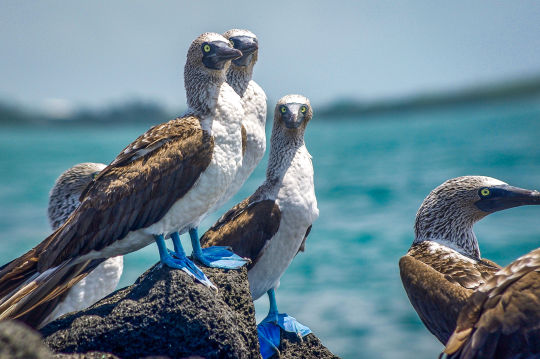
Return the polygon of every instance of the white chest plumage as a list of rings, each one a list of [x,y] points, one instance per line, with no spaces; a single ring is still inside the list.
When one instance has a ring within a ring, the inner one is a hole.
[[[257,299],[270,289],[276,287],[281,277],[296,255],[305,236],[308,228],[317,219],[319,212],[315,195],[313,177],[314,173],[310,156],[306,148],[302,147],[297,152],[292,162],[284,176],[276,200],[281,213],[281,218],[278,231],[265,247],[261,257],[248,273],[251,291],[253,299]]]
[[[266,148],[266,140],[265,129],[267,109],[266,100],[266,95],[260,86],[251,80],[242,98],[242,103],[244,111],[244,116],[242,120],[242,125],[246,131],[247,142],[245,154],[243,155],[241,165],[231,183],[222,197],[213,207],[209,212],[213,212],[217,210],[237,193],[257,166],[264,155]]]
[[[153,234],[169,234],[177,231],[181,234],[198,225],[224,193],[234,178],[241,164],[242,156],[241,119],[243,119],[244,113],[240,98],[228,84],[224,83],[221,87],[217,96],[210,96],[210,98],[216,98],[215,111],[211,119],[202,118],[201,122],[204,130],[208,131],[214,139],[214,147],[211,161],[207,168],[203,171],[190,190],[181,198],[177,200],[161,220],[148,227],[128,233],[126,237],[105,248],[98,253],[94,252],[82,259],[106,256],[107,257],[125,254],[139,249],[153,242]]]

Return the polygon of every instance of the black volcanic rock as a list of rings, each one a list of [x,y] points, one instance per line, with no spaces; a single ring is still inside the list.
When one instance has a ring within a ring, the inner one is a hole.
[[[52,359],[53,357],[52,352],[48,349],[46,345],[42,343],[40,335],[36,332],[22,323],[14,321],[6,321],[0,323],[0,359]]]
[[[281,330],[281,340],[279,348],[280,355],[275,355],[270,359],[277,359],[275,358],[286,359],[299,358],[340,359],[338,357],[329,351],[313,333],[309,334],[301,339],[295,334]]]
[[[205,273],[218,288],[218,293],[195,281],[182,271],[163,267],[158,264],[146,272],[131,286],[118,290],[86,310],[63,316],[40,330],[52,351],[71,354],[56,354],[55,359],[142,358],[260,358],[254,308],[247,279],[247,271],[245,267],[240,270],[225,270],[202,267]],[[300,340],[294,334],[282,332],[282,341],[280,346],[281,358],[337,358],[322,345],[315,335],[311,334]]]
[[[207,275],[219,289],[218,293],[196,282],[183,271],[171,269],[158,264],[141,276],[134,285],[117,291],[86,310],[63,317],[49,324],[41,330],[46,342],[53,351],[65,353],[96,351],[112,353],[124,359],[152,356],[165,356],[177,358],[199,355],[206,358],[254,358],[258,356],[259,350],[253,304],[251,303],[246,269],[227,271],[209,268],[204,268]]]

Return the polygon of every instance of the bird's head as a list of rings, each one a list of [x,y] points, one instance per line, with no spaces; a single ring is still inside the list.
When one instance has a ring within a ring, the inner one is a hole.
[[[286,95],[278,101],[275,108],[274,123],[279,126],[283,127],[289,131],[295,132],[299,131],[303,132],[308,123],[311,119],[313,115],[312,107],[311,107],[309,99],[301,95]]]
[[[234,49],[228,39],[219,34],[207,32],[202,34],[193,41],[188,51],[186,65],[186,69],[191,68],[201,70],[208,73],[222,75],[228,69],[231,60],[240,58],[242,55],[241,51]]]
[[[242,57],[232,60],[232,64],[229,71],[236,70],[252,69],[258,58],[258,40],[255,34],[254,34],[248,30],[240,29],[232,29],[222,34],[226,39],[230,41],[232,46],[236,49],[242,52]]]
[[[460,245],[466,237],[470,237],[468,241],[476,242],[472,229],[474,223],[491,213],[509,208],[526,205],[540,205],[540,192],[513,187],[497,179],[483,176],[463,176],[446,181],[436,188],[426,197],[417,213],[415,229],[417,239],[441,239]]]

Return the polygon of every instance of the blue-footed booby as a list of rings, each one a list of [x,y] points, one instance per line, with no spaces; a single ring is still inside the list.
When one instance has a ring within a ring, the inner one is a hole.
[[[17,318],[25,320],[25,315],[31,315],[32,309],[55,298],[71,287],[97,265],[108,258],[133,252],[155,241],[158,246],[161,263],[187,272],[204,282],[208,280],[185,256],[179,247],[174,259],[168,252],[164,239],[171,234],[192,231],[222,195],[235,176],[242,159],[241,121],[244,113],[240,97],[226,82],[226,74],[231,60],[242,56],[241,52],[233,48],[224,36],[214,33],[204,33],[193,41],[188,51],[184,75],[188,104],[192,112],[190,116],[179,118],[153,127],[125,148],[110,165],[101,171],[81,195],[80,205],[61,227],[30,251],[0,268],[0,319]],[[38,324],[27,321],[32,327]]]
[[[242,57],[232,61],[227,74],[227,82],[241,98],[244,111],[244,118],[242,119],[243,151],[242,163],[235,177],[220,200],[218,200],[209,213],[214,212],[220,208],[237,193],[262,159],[266,148],[266,141],[265,128],[267,111],[266,96],[262,89],[252,78],[254,66],[258,58],[258,41],[256,35],[247,30],[237,29],[232,29],[222,35],[229,40],[234,47],[242,52]],[[202,257],[194,253],[194,256],[208,266],[228,268],[237,268],[245,264],[244,260],[222,247],[216,246],[208,248],[202,248]],[[175,235],[172,240],[177,246],[179,238]]]
[[[123,269],[123,256],[118,256],[107,259],[100,264],[85,277],[67,291],[49,302],[40,314],[43,318],[38,327],[44,326],[49,322],[69,312],[78,311],[88,307],[109,294],[115,289],[120,279]],[[54,231],[63,224],[80,204],[79,199],[83,191],[106,165],[99,163],[80,163],[63,172],[56,181],[49,195],[48,216],[51,227]],[[40,321],[34,309],[36,323]]]
[[[493,212],[524,205],[540,204],[540,193],[510,186],[502,181],[493,178],[481,176],[465,176],[448,180],[433,190],[425,199],[417,212],[415,226],[415,239],[407,254],[401,258],[399,263],[401,279],[410,301],[422,321],[429,331],[445,344],[456,327],[456,321],[460,311],[471,294],[488,280],[500,267],[492,261],[481,258],[478,242],[473,230],[473,224]]]
[[[229,246],[238,254],[252,260],[248,267],[248,278],[253,301],[267,293],[270,301],[270,309],[266,318],[259,324],[258,328],[262,354],[265,358],[274,354],[280,341],[279,329],[276,324],[288,331],[295,332],[302,337],[311,331],[288,315],[279,313],[275,297],[275,290],[281,277],[298,252],[303,250],[304,242],[310,231],[312,223],[317,219],[319,213],[314,188],[312,159],[304,143],[304,131],[312,116],[312,109],[308,99],[299,95],[287,95],[280,99],[275,108],[274,122],[271,138],[271,145],[265,181],[254,193],[223,215],[212,228],[207,231],[201,239],[203,246]]]
[[[522,358],[540,358],[540,249],[535,249],[497,272],[473,293],[459,315],[457,322],[457,327],[447,343],[444,353],[448,354],[448,358],[463,359],[499,359]]]

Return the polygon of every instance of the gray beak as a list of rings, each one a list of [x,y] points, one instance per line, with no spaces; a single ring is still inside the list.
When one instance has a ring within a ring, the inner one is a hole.
[[[533,190],[524,189],[507,185],[502,186],[497,186],[490,189],[490,195],[485,198],[483,198],[475,203],[476,206],[483,211],[490,213],[502,210],[525,205],[540,205],[540,192]]]

